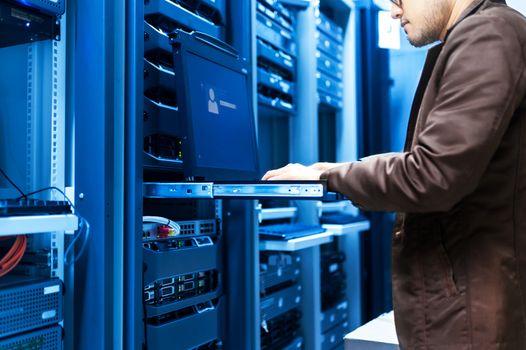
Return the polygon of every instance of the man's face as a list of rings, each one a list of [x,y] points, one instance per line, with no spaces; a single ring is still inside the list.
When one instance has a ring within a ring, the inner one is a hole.
[[[434,42],[439,40],[441,34],[446,28],[452,7],[449,0],[392,0],[393,3],[391,11],[392,18],[400,19],[401,25],[406,33],[409,41],[414,47],[420,47]]]

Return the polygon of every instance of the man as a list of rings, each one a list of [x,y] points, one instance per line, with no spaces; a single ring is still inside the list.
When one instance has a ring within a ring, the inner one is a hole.
[[[440,40],[429,52],[413,105],[408,130],[405,152],[379,155],[348,164],[318,163],[308,167],[295,164],[267,172],[263,179],[327,179],[329,189],[343,193],[361,208],[399,212],[393,236],[393,295],[396,325],[401,349],[499,349],[526,350],[526,35],[526,19],[499,0],[393,0],[392,16],[400,20],[410,42],[418,47]]]

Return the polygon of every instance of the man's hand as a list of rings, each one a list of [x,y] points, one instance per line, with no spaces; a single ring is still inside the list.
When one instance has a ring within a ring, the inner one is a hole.
[[[287,166],[277,169],[268,171],[263,177],[262,180],[319,180],[321,175],[325,170],[321,168],[314,168],[313,166],[307,167],[300,164],[288,164]]]
[[[309,166],[309,168],[317,170],[323,171],[323,172],[331,169],[335,167],[337,167],[341,165],[340,163],[319,162],[317,163],[315,163]]]

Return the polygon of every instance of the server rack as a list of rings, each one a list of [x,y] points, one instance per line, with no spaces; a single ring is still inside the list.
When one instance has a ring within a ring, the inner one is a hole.
[[[178,349],[196,349],[202,347],[222,350],[225,337],[226,299],[224,292],[224,280],[226,273],[223,266],[224,254],[226,250],[222,222],[222,207],[220,201],[170,200],[157,200],[144,198],[142,245],[143,267],[142,279],[145,347],[149,349],[160,349],[178,339],[174,344]],[[144,178],[149,181],[160,181],[168,177],[184,179],[182,172],[183,155],[181,135],[181,118],[178,113],[183,102],[176,89],[178,78],[174,72],[172,48],[169,35],[178,29],[205,33],[224,42],[227,28],[226,1],[173,2],[162,0],[144,1],[144,49],[143,100]],[[165,231],[172,229],[166,225],[148,222],[147,216],[161,217],[173,220],[177,226],[177,237]]]
[[[319,78],[299,82],[303,89],[299,104],[305,108],[300,111],[301,117],[293,121],[293,129],[296,134],[292,139],[292,149],[299,150],[294,154],[295,160],[304,163],[311,163],[316,161],[341,162],[356,160],[358,156],[358,146],[361,142],[358,131],[361,110],[359,82],[360,76],[360,3],[356,2],[322,0],[312,4],[312,11],[301,23],[303,36],[316,39],[303,46],[304,53],[300,76]],[[338,348],[342,346],[342,338],[333,331],[338,328],[340,333],[356,328],[362,323],[362,304],[366,301],[362,294],[362,232],[367,231],[370,225],[367,219],[358,216],[359,211],[347,201],[342,202],[321,202],[317,212],[311,208],[303,208],[304,216],[321,223],[333,236],[333,242],[320,247],[308,257],[319,267],[308,266],[308,270],[317,270],[319,274],[309,277],[316,285],[310,288],[320,288],[311,297],[312,318],[310,326],[314,331],[307,343],[308,347],[314,349]],[[323,291],[327,283],[323,269],[324,253],[328,246],[336,246],[340,252],[344,252],[346,259],[338,264],[338,268],[341,272],[342,292],[337,300],[333,300],[332,307],[325,305]],[[346,312],[339,312],[337,307],[345,308]],[[310,142],[313,138],[316,142]]]
[[[221,300],[211,308],[203,306],[211,317],[204,319],[219,336],[225,348],[259,349],[282,339],[279,348],[321,349],[323,343],[321,305],[320,245],[335,240],[331,231],[306,239],[280,242],[258,240],[258,221],[263,225],[273,221],[319,224],[322,205],[313,202],[265,200],[259,208],[253,200],[223,200],[220,204],[215,200],[143,199],[142,182],[184,181],[177,139],[165,143],[151,138],[143,138],[160,131],[177,136],[177,106],[165,89],[152,89],[151,80],[166,87],[171,79],[177,79],[170,72],[165,53],[170,47],[166,33],[173,29],[174,16],[164,13],[167,3],[161,2],[134,3],[129,13],[129,36],[128,75],[133,82],[128,90],[129,99],[128,109],[136,125],[128,130],[128,156],[130,160],[127,171],[135,180],[128,183],[131,201],[127,210],[127,222],[131,235],[127,244],[126,260],[129,270],[125,272],[125,284],[133,288],[125,295],[133,321],[124,326],[136,335],[125,340],[130,347],[139,348],[145,343],[157,348],[171,339],[159,328],[145,333],[142,319],[143,299],[158,301],[163,288],[171,293],[172,281],[197,268],[187,266],[195,253],[183,253],[187,259],[180,269],[173,268],[143,284],[142,278],[153,270],[143,274],[143,261],[148,266],[170,266],[164,263],[156,263],[148,256],[153,255],[142,234],[148,235],[149,228],[141,223],[143,215],[168,216],[179,225],[219,206],[223,209],[200,219],[221,221],[222,231],[211,239],[215,245],[206,247],[207,253],[194,255],[220,260],[216,266],[223,271],[213,295]],[[222,29],[210,24],[200,29],[235,47],[251,63],[255,105],[257,109],[258,136],[262,169],[273,168],[294,161],[308,163],[320,160],[318,144],[317,60],[326,65],[324,56],[316,57],[316,7],[306,2],[296,2],[292,7],[280,1],[225,2],[226,14]],[[271,287],[264,287],[268,277],[260,273],[269,254],[298,256],[298,275]],[[341,109],[342,131],[353,133],[355,103],[354,86],[345,94],[344,86]],[[355,85],[354,64],[342,69],[332,60],[323,73],[336,82],[340,78],[344,84]],[[179,313],[197,314],[195,300],[167,306],[159,314],[175,320]],[[349,55],[354,49],[354,23],[345,22],[349,30],[344,42],[342,55]],[[171,216],[163,208],[177,205],[197,208],[192,215]],[[337,140],[346,147],[334,146],[334,152],[338,149],[338,160],[349,160],[349,140]],[[188,337],[183,349],[199,344],[203,338],[211,338],[202,334]],[[286,337],[272,337],[273,331],[286,322],[290,324]],[[351,13],[352,3],[331,1],[346,10],[342,18]],[[215,327],[216,320],[223,320],[226,325],[241,324],[241,329]],[[151,15],[160,13],[172,20],[157,21],[157,31]],[[189,30],[198,22],[186,20],[180,27]],[[153,149],[160,144],[169,148],[168,153]],[[146,304],[148,318],[154,308],[159,306]],[[296,42],[297,35],[314,39]],[[174,324],[173,331],[180,332],[185,327]],[[334,62],[336,70],[328,70]],[[161,21],[165,27],[159,31]]]
[[[0,319],[0,349],[32,347],[35,343],[50,349],[62,349],[73,339],[73,320],[68,311],[72,306],[71,254],[68,261],[65,256],[69,241],[68,234],[73,234],[79,226],[79,218],[68,203],[59,192],[47,187],[56,187],[63,191],[72,184],[68,178],[72,166],[66,157],[67,134],[65,70],[66,54],[66,16],[62,16],[66,4],[63,0],[52,4],[43,1],[11,2],[1,1],[0,9],[2,37],[0,41],[0,55],[2,59],[0,90],[2,89],[0,119],[3,145],[0,149],[0,167],[4,175],[0,181],[0,248],[3,260],[0,281],[0,302],[3,313]]]
[[[332,162],[355,160],[357,155],[353,146],[358,145],[358,140],[351,146],[347,141],[349,136],[343,132],[356,128],[356,119],[350,119],[349,111],[357,111],[356,73],[348,69],[349,64],[354,61],[356,50],[355,22],[357,12],[355,7],[342,8],[340,4],[328,1],[320,1],[315,11],[316,37],[318,116],[318,124],[319,156],[321,161]],[[336,349],[343,348],[343,335],[361,324],[362,305],[363,301],[361,292],[362,284],[360,232],[369,229],[369,223],[364,217],[356,216],[359,211],[347,202],[323,203],[323,211],[321,220],[325,227],[338,235],[332,243],[320,248],[321,288],[321,328],[322,338],[321,349]],[[354,102],[350,104],[349,99]]]
[[[262,169],[270,169],[280,167],[292,162],[314,162],[316,155],[311,153],[311,145],[299,151],[295,138],[302,137],[309,139],[308,131],[316,125],[309,125],[308,99],[305,87],[312,83],[306,74],[305,68],[310,54],[308,41],[299,39],[309,37],[306,26],[313,21],[311,5],[307,3],[291,6],[279,1],[257,1],[255,14],[256,30],[253,40],[256,44],[256,55],[253,63],[258,69],[257,79],[258,89],[258,134],[260,145]],[[302,290],[294,313],[283,317],[294,317],[297,321],[290,323],[298,328],[288,327],[287,332],[280,332],[267,325],[280,324],[281,318],[261,320],[261,348],[268,348],[269,338],[273,340],[274,348],[279,349],[295,346],[305,349],[312,348],[317,341],[315,336],[317,332],[312,321],[316,316],[314,311],[319,303],[315,287],[316,271],[312,277],[310,266],[311,256],[319,245],[330,241],[331,237],[324,234],[306,237],[307,245],[288,244],[284,242],[260,241],[260,263],[266,259],[266,254],[287,254],[283,251],[291,251],[301,260],[299,277],[295,283]],[[300,223],[314,225],[319,224],[315,213],[316,203],[305,203],[293,201],[262,201],[262,226],[277,223]],[[272,73],[275,84],[269,84],[262,70]],[[262,297],[261,302],[261,313],[265,311],[267,299]],[[266,289],[261,288],[261,294],[265,295]],[[279,302],[280,298],[272,300]]]

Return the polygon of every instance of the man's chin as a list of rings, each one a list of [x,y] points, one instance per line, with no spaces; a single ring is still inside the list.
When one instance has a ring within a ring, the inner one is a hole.
[[[407,37],[407,39],[411,45],[417,48],[419,48],[430,44],[437,41],[438,40],[431,40],[427,38],[417,37],[412,36],[408,34]]]
[[[412,40],[411,38],[407,37],[409,42],[413,47],[418,48],[425,46],[426,45],[421,42],[417,40]]]

